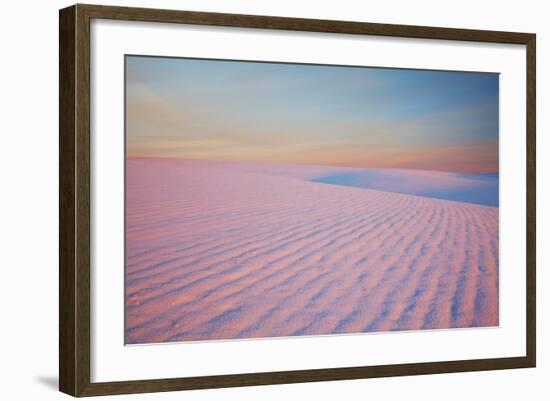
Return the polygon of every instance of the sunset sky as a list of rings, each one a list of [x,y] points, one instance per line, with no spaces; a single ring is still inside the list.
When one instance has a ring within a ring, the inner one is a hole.
[[[498,74],[471,73],[266,63],[127,56],[126,63],[127,157],[177,157],[195,159],[366,167],[404,168],[470,173],[498,172]]]

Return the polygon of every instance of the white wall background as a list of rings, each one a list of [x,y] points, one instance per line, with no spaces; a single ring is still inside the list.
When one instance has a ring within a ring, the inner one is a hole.
[[[27,399],[53,400],[68,398],[57,391],[57,335],[58,245],[57,202],[58,180],[58,9],[70,5],[69,1],[56,0],[36,1],[4,2],[1,24],[0,94],[1,106],[0,129],[0,260],[0,390],[1,398],[10,400]],[[545,206],[550,200],[550,187],[543,171],[550,171],[550,159],[544,156],[550,149],[547,133],[550,121],[545,111],[549,108],[550,32],[544,2],[535,0],[516,2],[466,0],[446,2],[424,0],[378,1],[374,2],[345,0],[326,2],[299,0],[231,0],[220,2],[214,0],[98,1],[94,3],[134,6],[377,22],[533,32],[537,33],[538,163],[538,368],[531,369],[317,383],[127,396],[105,397],[101,399],[156,400],[280,400],[301,398],[323,400],[344,399],[355,400],[374,399],[445,400],[483,399],[514,400],[518,399],[545,400],[550,396],[550,349],[545,341],[548,337],[550,297],[544,290],[549,275],[544,269],[550,261],[548,246],[550,213]]]

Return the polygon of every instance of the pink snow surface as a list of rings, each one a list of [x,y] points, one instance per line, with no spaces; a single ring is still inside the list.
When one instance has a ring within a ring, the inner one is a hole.
[[[127,160],[126,217],[126,344],[248,338],[490,326],[498,325],[498,208],[383,191],[334,185],[308,181],[316,176],[341,171],[333,167],[274,165],[145,158]],[[445,173],[435,173],[440,182]]]

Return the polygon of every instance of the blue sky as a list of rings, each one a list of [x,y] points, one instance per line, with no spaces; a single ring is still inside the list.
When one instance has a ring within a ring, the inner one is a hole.
[[[474,173],[498,172],[498,101],[499,87],[497,74],[289,64],[126,56],[127,143],[129,156],[183,157],[204,159],[375,167],[413,168]]]

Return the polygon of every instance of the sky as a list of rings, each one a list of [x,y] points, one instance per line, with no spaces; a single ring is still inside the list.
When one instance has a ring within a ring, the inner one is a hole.
[[[126,56],[126,140],[128,157],[175,157],[191,159],[224,160],[254,162],[432,170],[477,174],[498,172],[498,99],[499,93],[498,74],[295,64],[133,56]]]

